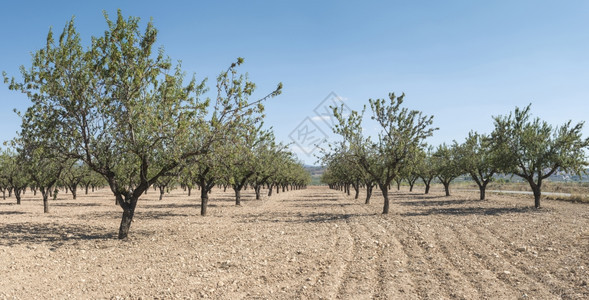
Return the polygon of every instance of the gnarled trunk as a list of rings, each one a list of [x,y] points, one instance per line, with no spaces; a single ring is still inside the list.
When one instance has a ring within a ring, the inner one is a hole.
[[[384,214],[388,214],[389,212],[389,202],[388,189],[388,185],[379,185],[383,195],[384,200],[383,213]]]
[[[201,187],[201,216],[206,216],[209,198],[208,197],[208,192],[206,188],[205,187]]]
[[[159,195],[159,200],[162,200],[163,198],[163,197],[165,190],[165,186],[159,186],[160,196]]]
[[[73,185],[69,187],[70,190],[72,194],[73,199],[75,200],[77,197],[77,185]]]
[[[261,196],[260,197],[261,185],[255,185],[254,188],[256,196],[256,200],[260,200]]]
[[[445,191],[445,196],[450,196],[450,191],[449,187],[450,183],[443,182],[443,184]]]
[[[235,204],[236,206],[240,206],[241,204],[241,196],[240,194],[241,188],[238,188],[234,187],[235,195]]]
[[[372,185],[367,185],[366,190],[367,188],[366,193],[367,193],[366,196],[365,204],[369,204],[370,202],[371,197],[373,189],[374,186]]]
[[[42,188],[41,190],[42,194],[43,202],[44,213],[49,213],[49,206],[48,202],[49,192],[48,190]]]
[[[488,181],[481,183],[480,185],[479,183],[480,199],[481,200],[485,200],[486,188]]]
[[[529,178],[527,179],[533,192],[534,198],[534,205],[536,209],[540,208],[541,193],[542,179],[538,179],[538,183],[533,182],[533,178]]]
[[[15,197],[17,201],[16,204],[19,205],[21,204],[21,193],[19,189],[14,189],[14,191]]]
[[[116,195],[117,201],[118,199],[119,204],[123,209],[122,219],[120,224],[118,238],[121,239],[127,239],[128,235],[133,218],[138,199],[132,197],[131,199],[123,199],[121,195]]]

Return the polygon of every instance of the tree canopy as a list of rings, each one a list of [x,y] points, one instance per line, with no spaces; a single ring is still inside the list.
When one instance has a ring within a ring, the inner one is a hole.
[[[201,97],[207,89],[205,80],[197,82],[194,77],[186,82],[184,73],[179,64],[174,66],[162,49],[154,49],[158,32],[150,21],[144,30],[140,29],[139,18],[124,18],[120,10],[113,22],[105,12],[107,29],[102,36],[92,37],[91,45],[85,48],[72,20],[67,24],[57,40],[51,30],[47,34],[46,46],[34,53],[30,68],[21,67],[22,80],[10,79],[3,74],[11,89],[24,92],[33,103],[22,116],[23,137],[29,132],[48,141],[44,144],[67,158],[81,161],[104,177],[123,210],[119,238],[126,238],[139,196],[160,177],[168,174],[188,158],[206,154],[211,144],[223,138],[238,126],[244,117],[263,113],[262,101],[281,94],[281,84],[266,96],[254,101],[248,101],[256,86],[236,70],[244,61],[239,59],[217,77],[217,97],[213,100]]]
[[[531,119],[530,105],[522,109],[516,107],[515,111],[506,116],[499,116],[494,118],[495,128],[492,134],[493,139],[504,154],[500,163],[501,170],[506,173],[515,174],[528,182],[534,194],[536,208],[540,208],[541,189],[543,180],[560,170],[564,172],[582,174],[589,164],[587,160],[587,150],[589,150],[589,138],[582,139],[583,122],[573,125],[571,120],[561,126],[553,127],[539,118]]]

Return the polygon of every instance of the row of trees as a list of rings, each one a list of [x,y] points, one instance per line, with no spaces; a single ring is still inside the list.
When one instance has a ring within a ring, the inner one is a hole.
[[[123,211],[118,238],[127,237],[139,198],[150,186],[168,184],[166,178],[179,177],[185,186],[199,185],[204,194],[216,183],[223,182],[234,187],[238,204],[241,189],[250,181],[259,187],[264,184],[279,186],[294,185],[300,188],[309,182],[303,176],[298,164],[274,142],[271,131],[261,129],[265,101],[280,94],[282,85],[253,101],[248,98],[254,94],[256,86],[246,75],[237,72],[244,59],[239,58],[217,77],[215,87],[216,97],[205,97],[208,90],[206,79],[197,83],[194,75],[188,82],[180,64],[174,65],[161,48],[155,49],[157,31],[151,22],[141,31],[139,18],[125,18],[119,10],[116,20],[111,20],[105,12],[107,27],[103,35],[92,37],[90,45],[84,47],[71,19],[56,40],[51,30],[47,35],[46,46],[34,53],[30,68],[21,67],[22,80],[3,76],[9,88],[27,95],[32,104],[22,115],[22,131],[13,144],[20,157],[30,164],[32,182],[42,191],[44,199],[60,176],[67,161],[82,165],[103,177]],[[281,173],[273,168],[290,168],[292,172]],[[203,213],[206,213],[206,200],[203,200]]]
[[[6,192],[10,198],[14,192],[17,204],[21,204],[21,196],[28,188],[36,195],[42,188],[48,192],[47,196],[54,195],[57,187],[70,192],[74,200],[77,198],[79,188],[83,188],[86,195],[91,188],[93,192],[96,188],[105,186],[106,184],[103,178],[96,173],[91,171],[87,166],[78,164],[73,161],[66,161],[58,171],[59,175],[54,185],[55,189],[51,190],[49,186],[40,186],[44,183],[41,179],[45,171],[37,172],[36,164],[31,161],[25,159],[15,151],[9,148],[0,151],[0,192],[2,192],[2,198],[6,200]],[[48,204],[44,196],[45,212],[49,212]]]
[[[570,121],[559,127],[553,127],[538,118],[532,119],[530,113],[530,105],[522,109],[518,108],[507,116],[494,117],[495,130],[489,135],[471,132],[463,143],[442,144],[435,149],[425,143],[425,139],[433,134],[432,117],[424,115],[418,111],[402,108],[404,97],[390,94],[388,99],[369,100],[373,118],[380,126],[380,131],[375,138],[363,134],[362,123],[366,105],[361,113],[356,111],[344,116],[342,107],[333,107],[334,115],[338,122],[332,131],[342,137],[341,141],[330,145],[331,151],[321,158],[327,169],[321,180],[332,188],[340,189],[350,193],[350,186],[354,188],[357,199],[360,185],[367,190],[366,203],[370,202],[373,186],[379,186],[384,198],[383,214],[389,212],[388,192],[394,179],[399,186],[402,180],[408,181],[411,191],[418,178],[425,184],[425,194],[429,192],[431,182],[436,178],[444,185],[446,196],[450,195],[450,182],[462,175],[469,175],[479,188],[481,201],[485,199],[485,191],[488,184],[500,173],[516,175],[528,182],[533,192],[536,208],[540,207],[542,181],[558,171],[579,174],[585,173],[588,163],[589,138],[582,139],[583,122],[574,125]]]
[[[305,188],[310,183],[310,175],[290,152],[283,151],[283,147],[278,147],[272,144],[265,144],[266,147],[258,147],[245,168],[235,166],[236,161],[222,153],[218,152],[208,160],[185,165],[172,174],[160,177],[152,187],[159,190],[161,200],[166,192],[179,186],[185,189],[190,197],[193,188],[197,187],[201,192],[201,215],[206,215],[208,196],[215,185],[224,188],[231,187],[235,192],[236,206],[241,204],[240,191],[248,186],[255,191],[257,200],[261,199],[261,193],[262,187],[268,189],[268,196],[272,195],[273,187],[278,192],[293,189]],[[17,205],[21,205],[21,195],[28,189],[36,195],[40,189],[43,195],[44,212],[49,213],[49,202],[47,198],[56,197],[59,190],[70,192],[72,199],[76,199],[80,188],[84,188],[85,194],[107,184],[103,177],[78,161],[63,161],[55,173],[50,174],[56,181],[50,185],[45,185],[43,180],[49,176],[46,172],[39,169],[37,164],[21,155],[22,153],[14,151],[9,148],[0,152],[0,191],[4,200],[14,193]],[[238,179],[236,174],[242,174]],[[236,180],[240,180],[236,185]],[[52,163],[61,163],[57,161]]]

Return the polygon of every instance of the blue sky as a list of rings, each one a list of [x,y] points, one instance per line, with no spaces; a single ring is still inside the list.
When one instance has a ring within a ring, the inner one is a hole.
[[[59,32],[73,15],[76,19],[76,27],[87,43],[91,35],[99,35],[106,29],[102,9],[114,16],[118,7],[127,16],[136,16],[147,22],[151,17],[159,33],[159,43],[173,60],[181,60],[184,71],[199,78],[208,77],[211,85],[216,75],[238,57],[247,59],[243,69],[257,85],[259,95],[272,90],[278,82],[284,82],[283,94],[267,103],[266,125],[273,126],[279,140],[290,142],[299,125],[315,126],[333,138],[328,126],[319,119],[314,109],[333,92],[342,98],[348,107],[359,110],[371,98],[384,98],[389,92],[406,93],[406,106],[434,116],[434,125],[440,128],[428,142],[432,144],[463,140],[470,130],[488,133],[493,129],[492,116],[507,114],[515,108],[532,103],[532,113],[554,125],[559,125],[570,119],[577,123],[589,119],[589,1],[258,1],[12,1],[1,5],[0,20],[2,43],[0,47],[0,70],[17,77],[19,65],[30,66],[30,53],[43,47],[49,27]],[[5,84],[0,85],[0,141],[14,138],[21,122],[12,109],[25,110],[28,104],[24,96],[8,90]],[[313,163],[316,159],[293,147],[305,162]],[[368,133],[374,133],[374,125],[365,127]],[[589,123],[583,133],[589,137]]]

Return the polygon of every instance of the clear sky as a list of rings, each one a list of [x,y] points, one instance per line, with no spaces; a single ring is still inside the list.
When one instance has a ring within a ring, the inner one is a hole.
[[[136,16],[147,22],[151,17],[159,33],[159,43],[173,60],[181,60],[184,71],[199,78],[207,77],[212,85],[216,75],[238,57],[245,57],[243,69],[257,85],[259,95],[271,91],[279,81],[284,83],[283,94],[267,103],[266,124],[274,127],[278,139],[285,142],[309,143],[312,139],[300,140],[304,128],[323,131],[328,137],[334,138],[320,116],[323,99],[333,99],[332,92],[341,97],[349,108],[359,110],[372,98],[384,98],[389,92],[406,93],[406,106],[434,116],[434,126],[441,128],[428,141],[434,145],[455,140],[462,141],[470,130],[487,133],[493,130],[492,116],[507,114],[517,106],[522,107],[532,102],[532,114],[558,126],[570,119],[576,122],[589,120],[589,1],[290,1],[3,1],[0,11],[0,70],[19,77],[18,67],[30,65],[30,53],[43,47],[50,26],[59,33],[71,17],[75,15],[77,28],[87,44],[91,35],[100,35],[106,28],[102,13],[103,9],[114,17],[119,7],[125,16]],[[0,87],[0,141],[12,139],[21,124],[13,109],[25,110],[29,102],[23,95],[10,91],[4,83]],[[293,146],[293,150],[307,163],[314,164],[315,158],[304,153],[313,149]],[[589,124],[585,124],[584,137],[589,136]],[[366,130],[371,134],[375,128],[368,126]]]

